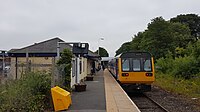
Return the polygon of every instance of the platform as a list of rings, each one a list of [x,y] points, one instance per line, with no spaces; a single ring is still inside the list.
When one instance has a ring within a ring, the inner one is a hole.
[[[86,91],[82,92],[72,92],[72,104],[69,109],[70,112],[106,112],[106,104],[105,91],[104,80],[103,71],[101,71],[94,75],[93,81],[85,81],[86,85],[87,83]]]
[[[69,109],[68,111],[71,112],[140,112],[140,111],[134,103],[123,90],[121,87],[111,75],[108,70],[103,70],[105,71],[100,70],[94,77],[94,81],[85,81],[85,82],[87,85],[86,91],[82,92],[72,92],[72,104]]]

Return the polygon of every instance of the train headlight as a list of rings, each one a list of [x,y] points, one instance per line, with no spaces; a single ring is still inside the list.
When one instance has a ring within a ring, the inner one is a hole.
[[[122,73],[122,76],[126,77],[130,75],[127,73]]]
[[[151,73],[146,73],[146,76],[151,77],[154,75]]]

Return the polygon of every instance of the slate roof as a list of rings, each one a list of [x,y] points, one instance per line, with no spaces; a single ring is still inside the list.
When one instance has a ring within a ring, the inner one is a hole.
[[[25,56],[26,53],[33,54],[38,54],[33,56],[37,56],[44,56],[44,55],[37,55],[39,54],[51,54],[48,56],[56,56],[57,52],[57,43],[60,42],[66,42],[62,40],[61,39],[56,37],[57,38],[55,38],[41,42],[37,43],[33,43],[35,44],[22,48],[18,49],[12,49],[7,53],[11,56]],[[99,58],[99,55],[89,50],[87,54],[84,56],[91,58]],[[66,48],[67,48],[71,50],[72,50],[72,46],[69,44],[60,44],[60,52],[64,51],[62,50]],[[17,54],[24,54],[22,55],[15,55]],[[45,55],[46,56],[48,55]]]
[[[58,38],[52,38],[54,39],[47,40],[39,43],[35,43],[32,45],[19,49],[12,49],[7,53],[27,53],[25,52],[32,53],[56,53],[57,49],[57,43],[60,42],[64,42],[64,41]],[[72,48],[72,46],[68,44],[60,44],[60,51],[61,51],[65,48],[73,49]]]

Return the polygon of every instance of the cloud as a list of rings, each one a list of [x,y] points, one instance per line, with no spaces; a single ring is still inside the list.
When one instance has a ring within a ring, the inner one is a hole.
[[[116,50],[120,47],[123,42],[131,41],[132,35],[133,35],[140,31],[144,31],[146,28],[148,23],[154,18],[158,16],[162,16],[166,19],[170,19],[170,18],[182,13],[194,13],[199,14],[199,0],[187,1],[189,0],[170,0],[166,1],[160,0],[142,0],[138,1],[130,0],[83,0],[81,1],[75,0],[15,0],[1,0],[0,9],[0,40],[1,49],[8,49],[19,47],[23,47],[31,44],[36,42],[40,42],[48,39],[52,37],[58,36],[62,39],[66,41],[77,41],[90,42],[90,50],[97,50],[98,46],[98,39],[103,36],[105,40],[100,42],[100,46],[101,46],[108,50],[112,57],[114,55]]]

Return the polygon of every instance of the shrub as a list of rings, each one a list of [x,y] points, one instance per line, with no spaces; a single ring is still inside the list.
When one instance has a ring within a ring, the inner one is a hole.
[[[175,61],[173,59],[165,58],[162,58],[158,59],[156,64],[157,68],[156,66],[157,69],[156,70],[157,72],[168,73],[173,69],[173,63],[174,65],[173,61]]]
[[[193,75],[198,73],[198,69],[196,65],[195,59],[192,57],[188,56],[186,57],[180,57],[175,59],[174,64],[173,74],[176,76],[181,77],[186,79],[190,79]]]
[[[44,73],[27,73],[22,79],[9,81],[4,85],[1,85],[0,90],[0,102],[1,100],[0,107],[0,111],[12,111],[16,112],[21,111],[44,111],[50,108],[51,108],[50,100],[51,96],[50,97],[51,80],[49,75]]]
[[[59,82],[62,84],[57,84],[68,91],[71,91],[71,71],[72,63],[71,65],[72,59],[72,52],[68,49],[64,49],[62,53],[61,52],[61,57],[58,61],[57,63],[58,69],[60,73],[58,74],[60,74],[62,78]]]
[[[175,77],[181,77],[187,79],[189,79],[194,76],[194,75],[199,73],[199,69],[200,70],[198,65],[199,65],[198,61],[192,56],[186,56],[182,57],[176,57],[174,60],[172,57],[162,58],[158,59],[156,65],[157,66],[159,67],[155,70],[158,72],[160,72],[166,74],[171,74]]]
[[[174,64],[174,60],[172,56],[172,54],[173,53],[169,52],[168,53],[166,56],[166,58],[162,58],[164,57],[158,59],[156,62],[157,69],[155,70],[158,72],[166,73],[170,73],[172,71]]]

